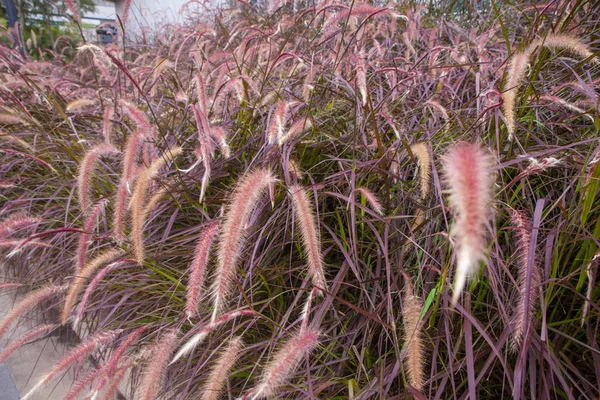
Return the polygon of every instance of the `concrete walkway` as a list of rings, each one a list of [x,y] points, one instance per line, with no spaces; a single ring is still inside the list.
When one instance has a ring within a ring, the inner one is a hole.
[[[48,372],[65,353],[65,346],[59,343],[55,337],[49,337],[23,346],[20,351],[13,353],[0,368],[0,400],[18,400],[30,390],[44,374]],[[52,400],[64,398],[69,389],[73,379],[72,372],[58,377],[47,386],[32,396],[30,400]],[[0,350],[8,344],[17,339],[36,324],[19,321],[14,324],[0,341]],[[12,309],[14,294],[13,290],[3,290],[0,294],[0,320]]]

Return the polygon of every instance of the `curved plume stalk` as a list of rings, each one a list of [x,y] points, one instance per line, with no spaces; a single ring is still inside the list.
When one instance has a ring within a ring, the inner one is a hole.
[[[315,287],[319,289],[319,294],[323,290],[327,290],[327,283],[325,277],[321,249],[320,235],[317,228],[316,219],[308,198],[306,191],[299,185],[294,185],[289,189],[292,197],[293,206],[305,249],[306,256],[309,272],[312,278],[312,282]]]
[[[198,106],[200,110],[204,115],[208,115],[208,110],[207,103],[208,105],[206,86],[204,77],[200,73],[195,76],[194,82],[197,94]]]
[[[534,321],[534,317],[538,303],[541,280],[541,273],[534,257],[533,263],[529,265],[529,255],[531,248],[531,234],[532,224],[530,219],[522,212],[511,210],[511,219],[516,231],[517,241],[518,283],[518,298],[512,319],[513,331],[513,337],[511,348],[514,353],[518,351],[533,328]],[[528,275],[530,276],[529,282]]]
[[[455,304],[468,278],[477,273],[481,262],[485,259],[485,225],[490,213],[490,208],[492,197],[493,176],[491,171],[492,163],[491,157],[480,145],[461,142],[451,148],[443,158],[445,181],[450,194],[449,201],[452,210],[455,214],[455,223],[452,233],[456,246],[456,267],[452,303]]]
[[[212,320],[214,322],[221,309],[225,297],[229,294],[231,285],[235,278],[235,271],[241,254],[245,231],[245,227],[248,223],[249,217],[256,204],[265,191],[276,181],[270,170],[264,169],[257,169],[243,177],[234,192],[226,214],[219,243],[218,256],[218,262],[215,275],[215,280],[212,289],[214,300],[214,309]]]
[[[285,343],[273,357],[272,361],[266,366],[260,382],[256,388],[252,390],[250,398],[253,400],[270,397],[276,394],[277,390],[290,379],[302,359],[314,349],[318,343],[318,339],[321,332],[312,328],[308,328],[296,334]]]
[[[226,382],[231,369],[239,357],[243,346],[243,342],[239,336],[231,340],[228,344],[225,350],[221,353],[209,375],[205,384],[201,398],[201,400],[217,400],[222,397],[223,392],[223,388]]]
[[[68,320],[72,309],[75,304],[77,297],[81,291],[85,283],[92,275],[99,268],[123,255],[123,251],[112,249],[101,254],[87,264],[73,280],[69,288],[66,298],[60,323],[65,324]]]
[[[278,138],[278,143],[281,147],[285,142],[294,139],[299,136],[312,129],[313,125],[311,120],[307,118],[302,118],[296,122],[289,128],[288,132],[283,135],[282,137]]]
[[[79,15],[76,4],[75,4],[74,0],[65,0],[65,5],[66,3],[67,7],[73,16],[74,20],[77,22],[79,22]]]
[[[177,332],[173,330],[166,333],[157,340],[149,353],[151,356],[148,361],[144,371],[142,380],[137,398],[141,400],[154,400],[161,388],[164,375],[171,354],[177,341]]]
[[[95,169],[97,160],[100,156],[118,152],[118,150],[111,145],[104,143],[95,147],[86,153],[80,165],[78,177],[78,187],[79,201],[81,208],[84,212],[87,211],[90,205],[91,183],[91,179]]]
[[[583,59],[591,58],[595,54],[590,51],[587,45],[577,38],[568,35],[554,34],[549,34],[544,38],[535,40],[521,52],[514,54],[508,66],[507,79],[502,96],[503,96],[503,104],[509,137],[511,141],[515,131],[515,121],[516,117],[515,104],[516,98],[522,79],[531,56],[538,47],[543,46],[552,49],[564,49]],[[594,58],[594,62],[598,63],[598,58]]]
[[[144,113],[132,103],[123,99],[121,102],[124,110],[129,116],[137,126],[138,130],[142,132],[144,136],[148,136],[150,132],[150,123],[148,119]]]
[[[0,339],[14,321],[22,316],[27,312],[33,309],[42,302],[55,295],[61,294],[66,290],[66,286],[50,285],[52,286],[47,286],[30,293],[19,302],[13,306],[9,312],[0,323]]]
[[[58,374],[63,371],[64,371],[88,355],[99,346],[107,343],[113,340],[123,330],[115,330],[111,331],[103,331],[92,336],[69,352],[66,356],[56,363],[54,367],[44,376],[40,380],[23,398],[23,400],[29,399],[36,392],[47,384]]]
[[[422,305],[421,299],[414,294],[412,285],[408,281],[405,287],[403,320],[404,330],[404,342],[408,380],[411,385],[420,391],[423,389],[425,379],[424,376],[424,362],[423,358],[424,350],[424,345],[422,337],[422,323],[420,320],[420,316]]]
[[[220,225],[218,221],[211,223],[205,228],[197,242],[193,260],[189,267],[190,277],[187,289],[186,316],[189,318],[196,314],[200,297],[202,286],[204,282],[205,272],[208,262],[211,247],[215,237],[219,230]]]
[[[137,179],[135,187],[131,199],[131,216],[132,238],[132,243],[136,260],[142,266],[145,256],[144,242],[143,233],[143,227],[146,220],[146,202],[147,192],[151,182],[156,176],[161,168],[170,160],[178,156],[182,150],[179,146],[166,151],[163,155],[156,160],[146,169],[141,172]]]

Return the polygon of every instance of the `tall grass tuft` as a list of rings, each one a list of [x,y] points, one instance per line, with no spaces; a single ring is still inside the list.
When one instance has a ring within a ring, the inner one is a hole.
[[[456,254],[456,266],[452,301],[455,305],[467,280],[478,272],[480,264],[485,258],[485,224],[489,220],[492,195],[493,174],[491,170],[492,164],[491,156],[479,145],[460,142],[452,147],[444,156],[443,161],[445,180],[449,193],[449,202],[454,215],[455,223],[452,229],[452,236],[455,240]]]
[[[118,152],[116,148],[109,144],[104,143],[95,147],[86,153],[80,165],[78,177],[78,186],[79,202],[82,210],[87,212],[91,202],[90,198],[91,196],[91,179],[95,169],[98,158],[105,155]]]

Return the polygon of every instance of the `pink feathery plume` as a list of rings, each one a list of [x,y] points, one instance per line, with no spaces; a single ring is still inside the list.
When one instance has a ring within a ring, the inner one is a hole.
[[[0,239],[4,239],[4,238],[21,229],[24,228],[39,224],[41,222],[41,218],[37,217],[31,217],[26,215],[22,213],[17,213],[11,215],[3,220],[0,224]]]
[[[129,13],[130,8],[132,0],[125,0],[123,4],[123,7],[121,17],[122,23],[125,28],[127,25],[127,24]]]
[[[226,297],[230,291],[231,285],[235,279],[236,268],[241,254],[245,233],[245,229],[252,211],[263,194],[276,180],[271,171],[267,169],[257,169],[243,177],[232,195],[232,199],[226,214],[219,243],[218,256],[218,263],[216,268],[214,284],[212,289],[214,301],[214,309],[212,320],[213,322],[220,312]]]
[[[274,144],[278,142],[278,141],[285,136],[285,126],[287,122],[289,115],[289,105],[284,101],[280,101],[277,105],[274,113],[271,119],[268,130],[268,138],[269,144]]]
[[[355,53],[352,58],[355,65],[356,70],[356,74],[355,78],[356,82],[356,86],[360,93],[363,106],[367,104],[367,92],[366,73],[366,69],[363,56],[359,53]]]
[[[220,354],[211,371],[203,388],[203,393],[200,399],[203,400],[217,400],[223,396],[223,388],[224,387],[232,367],[240,356],[240,352],[244,344],[239,336],[232,339],[228,344],[224,351]]]
[[[107,201],[102,200],[96,204],[86,219],[83,228],[84,232],[80,235],[77,253],[77,261],[75,275],[82,269],[85,264],[88,245],[92,235],[91,232],[96,228],[98,217],[103,209]]]
[[[311,276],[313,285],[319,289],[319,294],[323,290],[327,290],[327,283],[325,277],[322,257],[320,237],[316,222],[315,216],[309,201],[307,192],[299,185],[292,185],[290,189],[295,214],[302,238],[305,250],[309,272]]]
[[[20,348],[26,343],[32,340],[37,338],[42,335],[47,333],[58,327],[60,325],[54,324],[49,325],[43,325],[39,327],[33,329],[29,331],[5,348],[4,348],[0,354],[0,364],[4,362],[13,352]]]
[[[154,400],[161,388],[164,376],[169,359],[177,341],[177,331],[171,330],[160,337],[152,347],[150,352],[151,356],[148,361],[144,371],[137,398],[140,400]]]
[[[282,346],[273,357],[270,363],[266,366],[261,379],[257,387],[250,392],[251,399],[255,400],[274,396],[279,388],[289,380],[300,363],[304,358],[308,354],[317,346],[319,337],[321,332],[313,328],[308,328],[297,333]]]
[[[383,216],[384,215],[383,208],[383,207],[373,192],[367,188],[363,187],[357,187],[356,190],[361,193],[376,213]]]
[[[70,351],[67,355],[57,362],[51,370],[39,380],[37,384],[23,397],[23,400],[30,399],[33,395],[33,394],[46,385],[58,374],[64,371],[88,355],[99,346],[107,343],[113,340],[123,330],[113,330],[111,331],[102,331],[90,337],[86,340]]]
[[[112,124],[112,119],[114,116],[114,106],[106,106],[103,115],[103,134],[106,144],[109,145],[111,144],[112,130],[113,122]]]
[[[79,15],[76,4],[75,4],[74,0],[65,0],[65,4],[66,4],[73,17],[76,22],[79,22]]]
[[[511,221],[515,228],[517,239],[518,284],[518,299],[512,316],[513,338],[511,347],[514,352],[518,351],[533,328],[534,321],[534,317],[539,298],[539,291],[541,283],[541,272],[534,256],[533,264],[529,265],[529,255],[531,248],[531,236],[532,224],[530,219],[522,212],[515,210],[511,210]]]
[[[455,215],[455,224],[452,230],[452,236],[455,241],[457,263],[454,281],[454,291],[451,304],[455,304],[468,278],[476,274],[479,269],[481,261],[485,259],[486,242],[485,237],[485,224],[489,220],[492,197],[493,178],[491,157],[480,145],[461,142],[452,147],[443,158],[443,162],[445,181],[450,194],[449,200],[450,206]]]
[[[80,165],[78,177],[79,201],[81,208],[84,212],[87,212],[90,205],[91,189],[91,179],[96,167],[96,162],[101,156],[113,153],[117,153],[118,151],[114,146],[104,143],[95,147],[86,153]]]
[[[202,233],[196,244],[193,260],[189,267],[190,275],[187,291],[186,314],[189,319],[197,313],[198,304],[200,300],[200,294],[204,282],[205,272],[208,263],[210,251],[215,237],[219,230],[220,224],[218,221],[214,221],[205,228]]]
[[[12,307],[10,311],[0,322],[0,337],[2,337],[15,320],[34,308],[44,301],[53,296],[61,294],[66,290],[67,286],[51,285],[39,289],[30,293]]]
[[[240,316],[256,316],[257,314],[251,310],[240,310],[225,314],[214,321],[206,325],[201,331],[190,338],[181,348],[176,354],[170,364],[172,364],[182,357],[188,354],[201,343],[212,330],[231,320]]]

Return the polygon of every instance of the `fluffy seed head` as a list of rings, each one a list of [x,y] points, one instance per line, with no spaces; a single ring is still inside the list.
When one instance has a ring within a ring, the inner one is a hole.
[[[233,193],[232,199],[226,214],[219,243],[218,260],[213,288],[214,305],[213,322],[220,311],[225,297],[229,294],[230,288],[235,278],[235,271],[241,254],[245,233],[245,227],[252,212],[260,198],[276,180],[269,169],[257,169],[244,176]]]
[[[268,398],[276,394],[277,390],[290,379],[302,359],[314,349],[318,343],[318,339],[321,332],[312,328],[308,328],[296,334],[291,338],[280,348],[266,367],[261,379],[257,387],[251,391],[251,399],[255,400],[263,398]]]
[[[324,269],[321,250],[320,234],[317,228],[316,219],[309,200],[307,192],[299,185],[293,185],[290,189],[295,214],[302,238],[305,249],[305,254],[307,261],[309,272],[312,278],[313,285],[321,291],[322,289],[327,290],[327,283],[325,277]]]
[[[420,320],[420,316],[422,305],[421,299],[415,295],[411,284],[407,282],[404,298],[404,310],[403,314],[404,336],[404,340],[406,355],[406,366],[409,383],[418,390],[422,390],[425,381],[424,374],[424,362],[423,358],[424,352],[424,345],[422,335],[422,324]]]
[[[480,145],[461,142],[452,147],[444,157],[443,162],[445,181],[450,194],[449,199],[450,206],[455,216],[455,223],[452,233],[456,246],[456,256],[457,262],[454,283],[453,304],[455,304],[468,278],[477,273],[481,261],[485,259],[485,225],[489,218],[492,195],[493,176],[491,168],[493,163],[491,157]]]
[[[154,400],[160,390],[164,376],[165,371],[172,352],[177,341],[177,331],[169,331],[159,338],[152,348],[150,353],[151,355],[145,368],[138,396],[139,400]]]
[[[78,177],[78,182],[79,202],[83,211],[87,211],[90,205],[91,185],[91,178],[96,167],[96,163],[99,157],[109,154],[118,152],[118,150],[111,145],[103,143],[95,147],[86,153],[80,165]]]
[[[241,337],[238,336],[230,341],[224,351],[220,355],[210,373],[204,386],[201,400],[217,400],[223,396],[223,389],[231,369],[239,357],[243,344]]]

